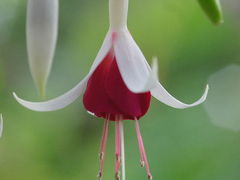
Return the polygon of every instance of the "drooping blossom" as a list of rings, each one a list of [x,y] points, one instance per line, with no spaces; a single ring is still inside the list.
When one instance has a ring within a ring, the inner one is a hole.
[[[120,179],[120,168],[122,163],[122,179],[125,180],[124,149],[123,124],[123,120],[134,120],[135,124],[140,153],[141,166],[145,166],[146,168],[148,179],[152,179],[152,177],[143,142],[138,121],[148,110],[152,96],[169,106],[181,109],[195,106],[203,102],[206,98],[208,91],[208,86],[202,97],[197,101],[192,104],[185,104],[176,99],[167,92],[160,83],[156,75],[157,71],[156,59],[152,70],[147,62],[143,54],[133,39],[127,27],[128,0],[110,0],[110,27],[102,46],[89,72],[81,82],[68,92],[61,96],[51,100],[43,102],[31,102],[20,99],[15,93],[14,96],[19,103],[28,108],[35,111],[54,111],[65,107],[74,101],[83,94],[83,102],[84,106],[88,112],[94,115],[105,119],[101,144],[100,149],[100,164],[99,179],[102,178],[105,154],[110,122],[114,121],[116,125],[116,137],[115,141],[116,155],[115,171],[116,179]]]
[[[27,45],[28,59],[31,72],[32,76],[37,87],[41,95],[44,95],[46,83],[50,72],[53,60],[55,49],[57,39],[58,27],[58,0],[28,0],[27,11],[27,24],[26,29]]]

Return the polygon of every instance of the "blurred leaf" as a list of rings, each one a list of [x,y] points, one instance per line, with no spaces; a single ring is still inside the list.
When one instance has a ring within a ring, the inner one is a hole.
[[[198,1],[202,8],[213,23],[217,25],[223,23],[223,15],[220,2],[219,0],[198,0]]]

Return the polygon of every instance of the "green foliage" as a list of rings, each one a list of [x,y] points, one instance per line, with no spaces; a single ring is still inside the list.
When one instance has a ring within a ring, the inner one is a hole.
[[[199,3],[204,11],[212,22],[217,25],[223,23],[223,15],[220,2],[219,0],[198,0]]]

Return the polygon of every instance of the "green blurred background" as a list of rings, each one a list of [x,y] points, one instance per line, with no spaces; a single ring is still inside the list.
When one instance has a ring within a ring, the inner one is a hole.
[[[80,98],[73,104],[60,111],[43,113],[33,112],[20,106],[11,95],[14,90],[19,96],[29,100],[40,100],[30,74],[27,61],[25,29],[26,1],[14,0],[1,0],[0,5],[0,111],[4,117],[4,132],[3,137],[0,141],[0,180],[97,180],[98,166],[98,153],[103,123],[102,119],[92,117],[84,110]],[[165,87],[180,100],[190,103],[200,96],[210,76],[221,68],[233,63],[237,64],[240,60],[240,4],[237,0],[233,0],[223,3],[223,8],[225,15],[225,23],[217,27],[212,25],[202,11],[196,1],[190,0],[173,1],[156,0],[146,1],[130,0],[129,15],[129,29],[148,60],[151,61],[152,56],[159,56],[159,77]],[[169,107],[153,99],[150,110],[146,116],[141,119],[140,124],[154,180],[240,180],[240,136],[239,132],[216,126],[212,123],[203,105],[191,109],[177,110]],[[85,76],[95,57],[108,29],[108,0],[60,0],[59,38],[53,66],[47,88],[47,98],[52,98],[62,94],[71,88]],[[133,121],[125,121],[125,128],[127,180],[146,180],[145,170],[139,167],[139,157],[137,141]],[[114,180],[114,127],[112,123],[107,151],[106,164],[104,170],[104,180]],[[239,83],[239,77],[235,78],[233,83]],[[231,96],[236,96],[232,94],[225,94]]]

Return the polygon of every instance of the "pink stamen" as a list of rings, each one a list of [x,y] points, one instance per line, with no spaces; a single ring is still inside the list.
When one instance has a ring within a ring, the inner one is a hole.
[[[148,180],[152,180],[152,176],[150,170],[149,164],[147,158],[146,152],[144,146],[144,145],[141,134],[139,124],[137,119],[135,117],[135,124],[137,136],[139,148],[140,153],[140,157],[141,165],[145,165],[147,174],[148,176]]]
[[[98,178],[100,180],[102,179],[103,171],[104,163],[106,148],[108,136],[109,128],[109,118],[107,118],[104,123],[103,131],[102,136],[100,148],[99,158],[100,160],[100,167],[99,171]]]
[[[121,126],[120,121],[118,118],[115,123],[115,153],[116,157],[115,168],[115,178],[116,180],[120,180],[120,174],[121,158]]]

